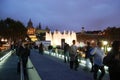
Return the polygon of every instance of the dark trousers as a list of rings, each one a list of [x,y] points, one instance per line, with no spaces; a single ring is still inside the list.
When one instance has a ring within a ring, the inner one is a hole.
[[[91,72],[93,72],[93,65],[94,67],[93,62],[93,57],[90,57],[89,59],[92,66],[91,68]]]
[[[65,53],[64,54],[64,62],[69,62],[70,61],[69,58],[69,54]]]
[[[75,61],[70,61],[70,68],[73,69],[73,67],[76,71],[79,66],[79,64],[78,60],[73,60]]]
[[[17,73],[20,73],[20,62],[18,62],[17,65]]]
[[[94,80],[98,80],[102,80],[103,76],[104,76],[105,72],[104,66],[100,66],[95,64],[94,67],[94,75],[93,73]],[[98,75],[97,76],[99,68],[101,71],[99,78]],[[98,79],[97,78],[98,76]]]

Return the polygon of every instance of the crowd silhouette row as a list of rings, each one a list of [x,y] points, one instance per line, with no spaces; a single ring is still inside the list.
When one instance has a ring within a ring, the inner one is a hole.
[[[108,66],[108,69],[110,80],[120,80],[119,73],[120,75],[120,41],[113,41],[112,46],[111,52],[110,50],[106,55],[104,51],[104,50],[101,49],[102,45],[102,43],[103,42],[99,41],[97,42],[95,43],[97,44],[92,44],[89,42],[87,42],[87,45],[82,50],[85,54],[86,65],[85,69],[88,69],[89,63],[88,65],[88,61],[90,62],[92,66],[90,70],[90,72],[93,72],[93,79],[96,80],[102,80],[105,74],[105,70],[104,66]],[[76,41],[74,40],[73,39],[71,47],[69,44],[65,43],[64,42],[64,47],[61,49],[65,52],[63,52],[64,57],[64,61],[65,63],[69,63],[69,65],[70,69],[75,69],[73,70],[77,71],[79,66],[79,62],[78,59],[81,53],[79,53],[80,49],[76,46]],[[28,44],[24,42],[19,42],[16,46],[16,54],[18,57],[19,62],[18,63],[18,70],[16,71],[20,72],[20,67],[19,69],[20,61],[21,60],[23,62],[24,74],[26,74],[26,66],[28,58],[30,55],[30,48],[31,50],[30,44]],[[41,42],[40,45],[38,47],[39,52],[42,56],[44,53],[44,46]],[[53,48],[50,44],[48,47],[49,54],[51,55]],[[100,70],[100,75],[98,75],[98,71]]]

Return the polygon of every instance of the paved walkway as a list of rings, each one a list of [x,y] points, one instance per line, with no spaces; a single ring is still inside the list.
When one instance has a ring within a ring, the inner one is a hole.
[[[64,63],[62,59],[57,58],[53,56],[50,56],[47,54],[42,55],[37,52],[39,51],[35,51],[31,50],[31,54],[30,57],[32,62],[37,70],[39,74],[42,79],[43,80],[93,80],[92,76],[94,75],[88,71],[83,70],[83,66],[80,66],[78,70],[79,71],[72,70],[69,68],[69,64],[68,63]],[[16,54],[12,55],[7,59],[4,62],[0,62],[0,80],[19,80],[20,78],[19,79],[19,74],[17,74],[17,60],[18,60],[16,55],[14,55]],[[109,80],[108,74],[105,75],[103,80]]]
[[[0,80],[19,80],[19,75],[17,73],[17,56],[15,54],[10,56],[4,61],[1,61],[0,64]]]
[[[37,52],[39,51],[31,51],[31,53],[30,57],[32,62],[37,70],[39,74],[42,79],[43,80],[93,80],[93,73],[92,73],[88,71],[83,70],[83,68],[81,65],[78,70],[79,71],[72,70],[69,68],[69,64],[68,63],[64,63],[62,59],[57,58],[53,56],[50,56],[47,54],[42,55]],[[108,74],[105,75],[103,80],[109,80]]]

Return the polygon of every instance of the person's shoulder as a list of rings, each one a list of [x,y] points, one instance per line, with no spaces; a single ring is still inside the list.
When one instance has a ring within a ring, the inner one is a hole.
[[[91,49],[93,50],[97,50],[99,48],[95,47],[93,48]]]
[[[69,46],[72,47],[73,47],[73,45]]]

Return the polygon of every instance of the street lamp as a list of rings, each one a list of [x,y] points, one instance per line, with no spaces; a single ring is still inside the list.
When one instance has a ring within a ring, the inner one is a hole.
[[[103,41],[103,43],[105,54],[107,51],[107,47],[108,41]]]
[[[4,38],[2,38],[1,41],[4,42]]]

